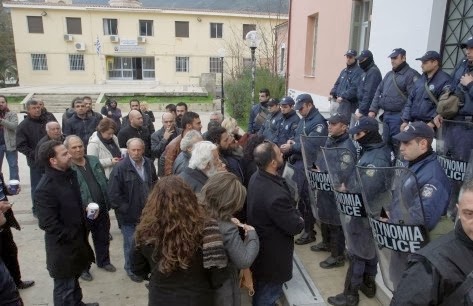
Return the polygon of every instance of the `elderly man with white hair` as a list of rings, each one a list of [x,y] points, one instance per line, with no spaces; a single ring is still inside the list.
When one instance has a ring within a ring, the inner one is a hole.
[[[194,145],[188,167],[179,175],[189,186],[195,193],[200,193],[202,188],[210,177],[222,169],[222,163],[219,157],[217,146],[209,141],[201,141]]]
[[[188,167],[189,161],[191,157],[191,153],[193,149],[194,144],[198,142],[203,140],[202,136],[197,130],[192,130],[186,134],[181,141],[180,146],[181,151],[174,162],[173,167],[173,174],[177,175],[181,173]]]

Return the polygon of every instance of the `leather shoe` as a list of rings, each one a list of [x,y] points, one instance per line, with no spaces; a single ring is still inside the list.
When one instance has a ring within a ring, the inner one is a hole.
[[[91,275],[89,271],[85,270],[87,271],[83,271],[80,277],[82,280],[87,281],[91,281],[93,280],[93,276]]]
[[[314,231],[308,232],[304,231],[298,239],[296,239],[295,244],[299,245],[303,245],[311,243],[315,241],[316,241],[316,236],[315,238],[316,232]]]
[[[108,264],[102,267],[99,267],[102,269],[108,272],[115,272],[116,270],[115,266],[111,264]]]
[[[326,251],[326,252],[330,251],[329,248],[325,242],[321,242],[319,243],[310,247],[311,251],[318,252]]]
[[[17,285],[17,289],[24,289],[34,286],[35,282],[31,280],[26,280],[28,281],[20,281],[19,285],[18,283]]]
[[[129,275],[129,278],[133,281],[139,283],[143,282],[143,278],[134,274],[130,274],[132,275]]]
[[[333,297],[329,297],[327,300],[329,304],[337,306],[357,306],[359,302],[359,296],[357,295],[349,295],[351,294],[345,295],[344,292]]]
[[[368,298],[373,298],[376,294],[376,289],[375,276],[370,276],[364,275],[364,279],[363,282],[360,287],[360,291],[365,294]]]
[[[344,257],[342,256],[335,258],[331,256],[325,260],[319,263],[320,268],[329,269],[344,266],[345,262]]]

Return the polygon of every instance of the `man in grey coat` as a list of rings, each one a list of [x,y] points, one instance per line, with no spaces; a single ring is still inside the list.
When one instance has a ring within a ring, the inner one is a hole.
[[[6,97],[0,94],[0,170],[2,169],[3,157],[6,156],[7,161],[9,165],[9,176],[10,180],[19,180],[18,157],[18,153],[16,149],[16,131],[18,124],[18,118],[16,113],[9,110]]]

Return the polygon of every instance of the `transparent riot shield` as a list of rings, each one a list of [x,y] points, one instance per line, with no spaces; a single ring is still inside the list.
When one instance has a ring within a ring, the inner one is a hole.
[[[308,182],[311,205],[315,218],[326,224],[340,225],[340,218],[337,210],[329,176],[325,162],[320,148],[325,145],[327,138],[326,136],[322,137],[316,136],[311,137],[302,135],[301,138],[301,148],[305,172]]]
[[[374,244],[361,193],[361,187],[356,176],[355,165],[356,160],[352,153],[348,150],[344,148],[328,148],[322,147],[322,150],[330,178],[342,227],[344,231],[346,241],[347,249],[349,253],[364,259],[371,259],[376,256]]]
[[[425,225],[423,207],[415,174],[407,168],[401,167],[392,167],[382,168],[357,166],[357,176],[362,186],[362,193],[375,244],[384,283],[392,292],[396,287],[407,264],[407,259],[410,254],[414,253],[427,244],[428,240],[428,234]]]
[[[329,98],[330,106],[330,114],[337,113],[339,108],[340,104],[338,103],[336,98]]]
[[[452,185],[452,196],[451,196],[447,215],[453,219],[456,217],[456,205],[460,188],[463,182],[473,146],[473,122],[443,120],[441,127],[437,130],[436,147],[436,151],[438,155],[438,159],[450,180]]]
[[[282,176],[285,179],[292,197],[293,198],[295,203],[298,203],[299,199],[299,193],[298,188],[296,182],[294,178],[295,169],[294,168],[290,163],[286,162],[285,165]]]

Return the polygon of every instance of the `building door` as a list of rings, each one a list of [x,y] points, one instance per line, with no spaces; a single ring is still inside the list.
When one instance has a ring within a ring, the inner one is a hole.
[[[155,64],[154,57],[111,57],[107,59],[107,64],[108,76],[110,80],[155,80]]]
[[[447,3],[446,16],[444,26],[442,41],[442,69],[448,73],[451,73],[455,67],[465,56],[459,45],[462,42],[466,41],[469,37],[473,36],[473,1],[469,0],[449,0]]]

